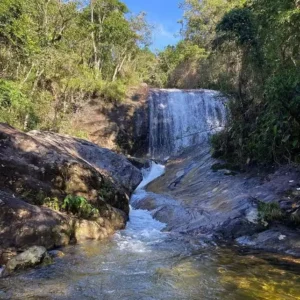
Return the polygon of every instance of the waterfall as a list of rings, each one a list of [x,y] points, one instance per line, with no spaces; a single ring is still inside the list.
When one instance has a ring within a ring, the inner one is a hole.
[[[225,100],[219,92],[208,90],[187,90],[165,89],[154,89],[150,91],[149,100],[149,107],[150,111],[149,116],[150,130],[149,137],[149,153],[152,158],[156,158],[163,159],[169,156],[181,153],[185,148],[196,145],[199,145],[208,141],[210,136],[224,128],[226,120],[226,110],[224,104]]]

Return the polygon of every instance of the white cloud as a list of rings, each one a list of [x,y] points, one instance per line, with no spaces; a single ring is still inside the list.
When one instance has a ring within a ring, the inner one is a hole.
[[[175,39],[175,32],[174,32],[167,30],[163,24],[158,24],[158,26],[156,30],[155,31],[155,35],[168,38],[169,39]]]
[[[179,39],[178,36],[176,36],[178,32],[178,28],[171,29],[166,27],[164,24],[160,23],[153,25],[156,27],[155,28],[153,32],[153,44],[152,48],[157,48],[161,49],[168,45],[172,45],[177,43]]]

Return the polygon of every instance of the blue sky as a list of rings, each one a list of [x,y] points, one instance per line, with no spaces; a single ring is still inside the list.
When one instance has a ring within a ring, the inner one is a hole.
[[[182,18],[182,11],[177,7],[182,0],[123,0],[131,12],[136,14],[142,11],[146,12],[148,21],[152,24],[156,26],[153,35],[153,45],[151,46],[152,50],[160,50],[170,44],[172,45],[176,44],[180,37],[174,37],[179,31],[181,26],[176,22]]]

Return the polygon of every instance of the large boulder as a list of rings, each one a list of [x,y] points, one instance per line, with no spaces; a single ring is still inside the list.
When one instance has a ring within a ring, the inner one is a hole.
[[[0,212],[0,238],[1,242],[0,247],[0,264],[3,263],[16,253],[16,251],[23,251],[32,246],[37,245],[41,245],[49,249],[55,247],[63,246],[69,244],[72,238],[72,229],[69,217],[68,216],[45,207],[40,207],[29,204],[7,193],[0,192],[1,205]]]
[[[92,143],[83,140],[48,132],[33,131],[27,134],[19,131],[5,124],[0,124],[0,189],[8,189],[16,193],[32,204],[38,204],[48,197],[63,197],[69,194],[83,196],[90,201],[100,204],[104,202],[127,213],[130,211],[128,202],[130,195],[142,179],[142,173],[125,158],[107,149],[101,148]]]
[[[49,132],[34,131],[26,133],[17,130],[5,124],[0,124],[0,254],[8,253],[7,249],[19,250],[34,245],[39,245],[50,248],[67,244],[73,240],[81,240],[93,238],[99,239],[107,236],[118,229],[124,228],[129,215],[129,199],[132,193],[142,179],[142,173],[128,161],[125,157],[86,141]],[[44,206],[53,200],[54,204],[62,204],[67,195],[74,197],[84,197],[91,207],[95,208],[99,212],[98,216],[87,220],[53,210]]]
[[[18,253],[36,245],[42,246],[48,249],[65,246],[72,242],[81,242],[92,239],[100,240],[107,237],[116,231],[123,228],[126,222],[126,214],[108,205],[106,211],[102,211],[102,216],[93,220],[84,220],[72,215],[68,215],[45,207],[41,207],[27,203],[9,194],[0,191],[0,248],[0,265],[4,264]]]

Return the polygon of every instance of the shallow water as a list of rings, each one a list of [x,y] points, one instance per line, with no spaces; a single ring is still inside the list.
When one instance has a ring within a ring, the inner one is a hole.
[[[179,300],[214,299],[230,300],[237,299],[300,299],[300,260],[275,255],[244,252],[237,248],[220,247],[211,243],[161,231],[165,225],[153,219],[149,212],[131,209],[130,220],[126,229],[116,234],[112,238],[99,242],[88,242],[82,245],[72,246],[63,249],[65,257],[57,259],[53,265],[39,267],[26,272],[22,272],[12,277],[0,280],[0,299],[57,299],[61,300],[70,299],[126,299],[130,300],[149,299]],[[160,166],[153,166],[157,169],[149,173],[146,177],[159,175],[163,172]],[[143,196],[146,192],[141,187],[133,197],[133,201]]]
[[[65,258],[57,259],[53,265],[40,267],[0,281],[0,299],[131,299],[226,299],[300,299],[300,266],[299,262],[286,261],[277,256],[238,252],[234,249],[221,248],[211,245],[204,246],[191,240],[182,237],[160,232],[164,225],[153,220],[147,211],[133,210],[131,214],[131,221],[128,225],[127,229],[104,242],[91,242],[81,245],[65,248]]]

